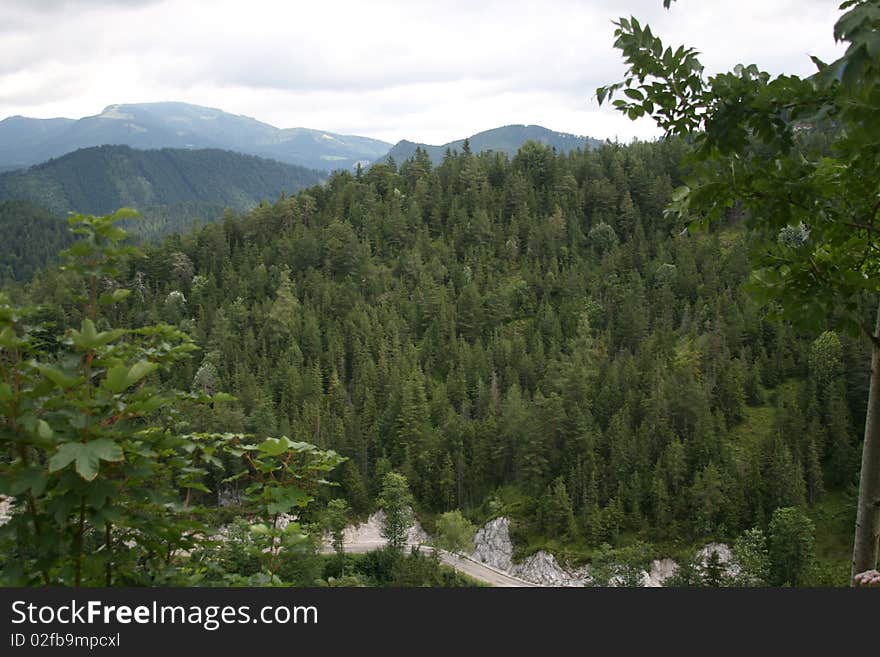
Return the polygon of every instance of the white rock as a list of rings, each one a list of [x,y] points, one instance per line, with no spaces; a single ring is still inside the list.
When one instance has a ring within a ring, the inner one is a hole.
[[[0,495],[0,526],[4,525],[11,519],[12,509],[12,505],[14,501],[14,498],[2,495]]]
[[[586,582],[560,566],[553,555],[543,550],[528,557],[521,563],[514,566],[512,574],[525,580],[546,586],[561,587],[583,587]]]
[[[499,517],[489,522],[477,531],[474,538],[474,550],[469,557],[518,578],[545,586],[567,587],[572,586],[584,586],[587,579],[586,570],[576,573],[568,571],[559,564],[553,555],[545,551],[540,551],[528,557],[521,563],[513,563],[513,548],[509,534],[509,518]]]
[[[513,565],[513,548],[509,535],[509,518],[499,516],[476,531],[474,539],[474,549],[471,556],[474,560],[479,561],[493,567],[506,572],[511,572]]]
[[[667,579],[674,575],[678,568],[678,564],[670,558],[662,558],[664,559],[653,560],[651,566],[650,572],[644,572],[642,579],[642,586],[647,587],[662,587]]]

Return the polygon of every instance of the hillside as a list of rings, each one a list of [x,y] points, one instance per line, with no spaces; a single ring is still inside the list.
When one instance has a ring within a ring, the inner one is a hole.
[[[1,201],[0,206],[0,234],[3,238],[0,242],[0,285],[11,280],[23,281],[29,279],[40,268],[49,262],[55,261],[58,252],[72,243],[74,237],[69,231],[66,221],[50,213],[43,208],[25,201]]]
[[[509,125],[477,133],[468,138],[470,150],[474,153],[492,151],[504,153],[512,157],[525,142],[534,141],[555,149],[560,153],[565,153],[578,149],[594,149],[601,145],[601,141],[587,137],[553,131],[538,125]],[[415,154],[417,148],[421,148],[427,152],[433,164],[440,164],[447,150],[462,152],[464,147],[464,138],[441,145],[430,145],[403,140],[399,142],[386,154],[377,160],[384,162],[391,156],[398,163],[410,158]]]
[[[864,345],[844,335],[801,335],[785,324],[772,322],[741,287],[749,274],[749,235],[732,219],[725,229],[684,235],[662,212],[678,179],[682,144],[671,141],[591,150],[565,157],[537,145],[511,159],[460,153],[432,169],[404,161],[397,170],[377,166],[359,176],[337,175],[317,194],[311,190],[151,250],[136,270],[144,272],[148,295],[129,309],[134,318],[149,313],[191,327],[205,354],[174,371],[175,387],[202,386],[231,393],[238,401],[197,421],[207,429],[284,436],[336,450],[352,460],[335,477],[356,512],[369,512],[388,469],[404,473],[423,517],[460,507],[479,525],[503,513],[512,517],[512,538],[518,546],[546,549],[583,561],[602,555],[606,543],[623,550],[644,541],[654,557],[719,540],[731,544],[752,526],[764,531],[777,508],[794,506],[809,514],[850,487],[857,473],[859,427],[864,417],[865,371],[845,364],[865,362]],[[834,551],[815,581],[845,583],[848,554]],[[812,354],[828,352],[827,366]]]
[[[217,109],[176,102],[110,105],[97,115],[78,119],[37,119],[15,116],[0,121],[0,168],[29,166],[84,148],[110,144],[125,145],[141,149],[177,148],[182,149],[220,149],[269,158],[309,168],[325,170],[354,167],[358,162],[367,163],[386,153],[391,145],[385,142],[364,137],[343,135],[305,128],[280,129],[249,117],[230,114]]]
[[[207,203],[215,207],[248,208],[265,199],[274,200],[283,191],[290,193],[319,182],[321,178],[319,172],[266,159],[213,149],[197,150],[166,149],[151,151],[136,150],[126,146],[102,146],[80,150],[28,169],[0,174],[0,200],[27,200],[60,215],[70,211],[95,214],[108,213],[121,206],[129,206],[140,210],[179,203]]]

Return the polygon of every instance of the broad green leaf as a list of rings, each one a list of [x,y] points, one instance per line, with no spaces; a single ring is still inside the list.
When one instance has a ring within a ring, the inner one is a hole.
[[[74,461],[77,473],[87,481],[93,481],[97,475],[100,461],[123,461],[124,455],[120,447],[111,440],[106,438],[101,438],[87,443],[73,442],[63,444],[49,462],[49,468],[51,472],[61,470]]]
[[[277,456],[289,450],[291,445],[290,441],[285,435],[280,438],[268,438],[258,445],[258,450],[271,456]]]
[[[45,365],[39,365],[37,368],[41,374],[61,388],[66,389],[72,388],[77,382],[79,378],[70,376],[66,374],[57,368]]]
[[[97,332],[94,322],[89,318],[85,318],[82,322],[80,331],[72,330],[71,333],[73,344],[83,350],[92,350],[110,343],[117,339],[125,332],[121,330],[115,330],[103,332]]]
[[[117,365],[108,369],[106,378],[102,385],[106,389],[114,393],[120,393],[128,387],[127,378],[129,369],[124,365]]]
[[[56,453],[49,459],[49,472],[55,472],[64,468],[76,459],[78,452],[80,443],[66,443],[61,445]]]
[[[127,374],[126,379],[128,386],[133,385],[158,369],[158,365],[159,364],[147,361],[139,361],[130,368]]]
[[[267,510],[270,514],[279,513],[287,513],[292,509],[298,507],[303,507],[309,503],[313,498],[299,488],[293,487],[285,488],[273,488],[268,491],[269,497],[274,500],[267,505]]]

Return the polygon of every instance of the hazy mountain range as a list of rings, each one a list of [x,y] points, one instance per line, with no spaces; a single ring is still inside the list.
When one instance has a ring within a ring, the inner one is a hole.
[[[504,153],[512,157],[525,142],[534,141],[554,148],[562,154],[573,150],[598,148],[604,142],[593,138],[558,132],[536,125],[509,125],[477,133],[468,138],[470,150],[477,153],[489,150]],[[426,151],[434,164],[441,162],[447,150],[462,152],[464,145],[464,138],[441,145],[430,145],[403,140],[397,143],[392,149],[377,160],[384,162],[391,156],[398,164],[413,156],[418,146]]]
[[[139,210],[143,218],[127,226],[137,238],[150,239],[220,218],[227,207],[239,211],[322,182],[332,169],[348,169],[393,158],[398,164],[413,156],[418,146],[424,149],[435,164],[441,162],[447,150],[463,152],[464,139],[437,146],[403,140],[394,145],[378,140],[302,128],[280,129],[247,117],[229,114],[220,110],[181,103],[109,105],[100,115],[77,119],[36,119],[17,116],[0,121],[0,201],[3,205],[3,230],[7,243],[0,254],[0,267],[7,265],[6,278],[28,278],[35,267],[50,260],[67,237],[65,228],[54,224],[48,217],[64,217],[69,211],[103,215],[125,206]],[[473,153],[491,150],[512,156],[530,139],[563,152],[596,148],[603,142],[591,138],[553,131],[537,125],[509,125],[478,133],[467,138]]]
[[[125,145],[139,149],[220,149],[267,158],[319,170],[352,169],[358,164],[365,165],[392,157],[399,163],[413,155],[419,146],[426,150],[434,163],[440,163],[447,149],[462,151],[464,138],[441,145],[430,145],[404,140],[395,145],[367,137],[340,134],[305,128],[280,129],[252,118],[228,113],[218,109],[177,102],[154,103],[109,105],[98,115],[75,119],[64,118],[42,119],[13,116],[0,121],[0,172],[35,165],[80,149],[104,145]],[[598,147],[603,142],[592,138],[554,131],[537,125],[508,125],[469,136],[470,149],[475,153],[490,150],[513,156],[526,141],[532,140],[553,147],[559,152]]]
[[[109,105],[100,114],[75,120],[66,118],[42,119],[13,116],[0,121],[0,169],[29,166],[87,147],[116,144],[142,149],[174,148],[185,149],[214,148],[258,156],[315,169],[327,170],[352,168],[359,162],[366,164],[388,152],[392,144],[365,137],[344,135],[304,128],[281,129],[248,117],[230,114],[217,109],[176,102]]]

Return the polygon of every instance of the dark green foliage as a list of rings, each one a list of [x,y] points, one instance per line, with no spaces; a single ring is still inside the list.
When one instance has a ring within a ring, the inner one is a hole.
[[[301,574],[289,581],[312,583],[318,572],[308,575],[308,556],[316,554],[314,538],[303,533],[310,501],[329,472],[343,460],[336,453],[284,437],[255,441],[241,434],[186,433],[195,420],[197,430],[206,413],[198,408],[228,402],[229,395],[204,395],[204,374],[193,395],[171,388],[164,381],[171,369],[181,369],[197,346],[182,329],[161,323],[118,328],[119,308],[134,292],[121,282],[127,265],[142,254],[121,242],[127,234],[116,223],[137,213],[127,208],[107,216],[75,215],[69,218],[70,230],[80,238],[64,252],[64,275],[55,280],[67,286],[69,316],[63,321],[49,309],[15,305],[0,294],[0,476],[0,491],[11,508],[11,518],[0,527],[0,571],[2,583],[22,585],[148,585],[182,583],[282,584],[285,567]],[[251,575],[249,562],[231,573],[225,570],[230,555],[215,545],[201,519],[200,495],[211,493],[205,482],[243,482],[243,511],[256,521],[244,537],[236,526],[230,536],[260,563],[260,571]],[[188,270],[187,258],[178,252],[172,270]],[[285,516],[295,509],[300,523]]]
[[[707,76],[694,48],[670,48],[634,17],[616,22],[615,43],[628,67],[623,81],[596,90],[599,103],[623,92],[612,104],[632,120],[649,115],[666,134],[685,137],[695,146],[687,164],[686,184],[674,192],[669,212],[696,227],[743,215],[759,241],[753,253],[756,266],[749,285],[755,297],[766,304],[773,316],[814,332],[830,326],[863,338],[871,347],[871,380],[864,434],[852,558],[852,577],[877,567],[880,538],[880,412],[875,412],[880,404],[880,310],[866,312],[866,303],[876,308],[880,285],[878,250],[876,169],[880,150],[880,0],[844,0],[832,32],[835,40],[847,46],[842,56],[830,64],[811,56],[817,72],[808,77],[784,74],[773,76],[754,65],[737,64],[731,71]],[[820,380],[834,375],[834,344],[819,344],[814,356]],[[811,496],[820,488],[815,444],[808,449],[808,488]]]
[[[74,240],[66,222],[38,206],[26,201],[2,201],[0,207],[0,285],[13,281],[28,281],[36,271],[57,260],[58,253]]]
[[[100,146],[77,151],[28,169],[0,174],[0,200],[21,200],[36,204],[62,217],[69,211],[97,214],[110,213],[120,206],[132,207],[142,212],[143,218],[129,225],[134,236],[153,237],[173,232],[183,232],[195,225],[220,218],[225,207],[237,210],[250,209],[264,200],[276,200],[283,192],[292,193],[320,182],[322,175],[315,171],[266,159],[213,149],[199,150],[135,150],[126,146]],[[41,235],[31,230],[21,236],[39,240]],[[18,221],[26,221],[30,218],[26,212]],[[48,231],[48,239],[52,241],[53,231]],[[11,243],[12,249],[21,242]]]
[[[797,508],[787,507],[778,509],[773,513],[768,530],[768,551],[770,563],[769,573],[770,577],[769,583],[775,586],[789,585],[794,586],[802,585],[808,582],[814,563],[814,555],[815,527],[810,518]]]
[[[407,553],[402,554],[390,549],[371,551],[361,555],[349,555],[345,571],[354,573],[358,580],[372,586],[411,587],[467,587],[474,586],[474,581],[456,572],[441,563],[435,553],[425,554],[414,549]],[[336,560],[326,565],[324,572],[325,578],[341,576]]]
[[[677,164],[685,146],[675,140],[557,156],[536,144],[510,161],[500,155],[451,155],[438,168],[414,158],[397,168],[375,167],[360,177],[336,174],[328,183],[149,249],[127,276],[141,287],[125,311],[128,322],[160,315],[190,329],[216,371],[198,377],[239,399],[224,408],[227,420],[257,433],[288,432],[292,438],[335,450],[351,459],[334,475],[355,514],[362,516],[375,506],[386,472],[404,473],[418,509],[436,513],[475,506],[499,486],[516,485],[534,501],[517,508],[530,532],[595,545],[635,533],[646,538],[729,536],[767,522],[776,506],[815,501],[845,467],[826,435],[846,444],[856,429],[843,404],[851,384],[838,375],[829,394],[804,384],[810,343],[788,327],[770,323],[744,293],[746,234],[733,222],[722,231],[680,235],[661,211],[665,197],[648,194],[678,180]],[[590,242],[596,212],[617,236],[617,245],[599,254]],[[635,225],[619,223],[617,202],[600,208],[608,189],[615,199],[630,195]],[[190,390],[201,366],[195,363],[170,377]],[[176,291],[186,299],[171,316],[168,296]],[[841,341],[844,360],[856,343]]]
[[[404,474],[417,511],[431,513],[478,507],[497,489],[515,490],[520,501],[508,509],[525,539],[591,546],[633,541],[731,539],[752,526],[765,527],[776,507],[820,500],[849,467],[833,444],[852,445],[855,428],[848,401],[855,382],[840,373],[822,391],[807,380],[811,339],[769,321],[741,290],[748,237],[733,220],[716,231],[681,235],[661,210],[685,146],[671,140],[561,155],[535,145],[513,160],[497,155],[451,155],[437,168],[417,159],[355,176],[339,173],[320,186],[149,248],[117,278],[131,294],[114,316],[130,327],[161,319],[190,332],[203,353],[162,376],[163,384],[194,392],[235,395],[206,410],[186,409],[186,421],[209,432],[253,432],[259,440],[279,434],[349,457],[331,476],[359,518],[383,504],[378,499],[387,473]],[[52,304],[51,318],[63,327],[79,324],[66,281],[43,273],[31,285],[31,294]],[[616,232],[618,244],[599,254],[588,236],[600,220]],[[624,223],[617,204],[626,192],[634,207]],[[859,344],[841,339],[843,363]],[[276,577],[285,565],[281,554],[270,562]],[[266,538],[283,539],[268,521]],[[304,521],[317,520],[307,506]]]

